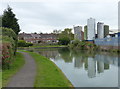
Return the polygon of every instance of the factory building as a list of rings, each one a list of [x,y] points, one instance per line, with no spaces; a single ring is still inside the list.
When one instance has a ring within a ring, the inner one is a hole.
[[[109,26],[108,25],[104,25],[104,37],[108,37],[106,36],[109,35]]]
[[[95,19],[91,18],[87,20],[87,40],[89,41],[93,41],[95,38]]]
[[[120,32],[120,0],[118,3],[118,29]]]
[[[84,40],[87,40],[87,25],[85,25],[84,28]]]
[[[83,40],[82,33],[82,27],[80,26],[75,26],[74,29],[74,39],[76,39],[82,41]]]
[[[99,39],[104,38],[104,23],[98,22],[97,25],[97,31],[98,37]]]

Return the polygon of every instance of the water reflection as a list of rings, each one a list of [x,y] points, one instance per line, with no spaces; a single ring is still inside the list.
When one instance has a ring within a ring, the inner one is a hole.
[[[77,69],[83,68],[88,72],[87,74],[89,78],[93,78],[95,77],[97,73],[104,73],[105,70],[109,70],[110,66],[110,64],[117,66],[118,64],[118,58],[116,54],[112,54],[112,56],[110,53],[106,52],[94,52],[83,50],[85,51],[76,51],[70,50],[66,48],[62,48],[64,49],[50,50],[51,49],[47,50],[43,50],[43,51],[38,50],[37,52],[38,52],[44,56],[50,58],[55,61],[60,60],[64,60],[65,63],[70,63],[74,62],[74,68],[79,68]]]
[[[49,58],[65,73],[68,78],[73,84],[75,86],[82,86],[82,87],[86,86],[90,87],[91,86],[99,86],[97,87],[104,86],[102,87],[106,86],[110,87],[111,86],[117,86],[118,82],[118,75],[117,77],[118,69],[117,71],[118,65],[118,55],[113,53],[103,52],[99,52],[85,51],[87,50],[81,51],[75,51],[65,48],[61,49],[55,49],[37,50],[35,49],[34,51],[38,52],[44,56]],[[82,80],[78,79],[79,76]],[[109,83],[109,81],[111,81],[113,82]],[[111,76],[113,79],[111,80]],[[107,82],[102,82],[105,81]]]

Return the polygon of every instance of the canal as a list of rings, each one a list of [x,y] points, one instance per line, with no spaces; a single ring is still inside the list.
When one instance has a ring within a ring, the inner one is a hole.
[[[56,64],[62,71],[71,82],[72,83],[74,87],[118,87],[118,55],[114,53],[104,52],[92,52],[84,50],[78,51],[74,51],[67,48],[62,48],[58,49],[35,49],[33,50],[44,56],[48,58]]]

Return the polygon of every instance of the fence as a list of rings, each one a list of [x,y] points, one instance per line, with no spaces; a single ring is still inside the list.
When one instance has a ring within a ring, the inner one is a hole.
[[[95,39],[94,41],[96,45],[103,46],[117,46],[117,48],[120,44],[120,37],[113,37],[107,38],[108,37],[100,39]]]

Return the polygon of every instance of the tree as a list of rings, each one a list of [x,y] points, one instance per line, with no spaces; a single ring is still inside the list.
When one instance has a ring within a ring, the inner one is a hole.
[[[4,11],[3,15],[2,16],[2,27],[4,27],[11,28],[18,36],[19,31],[20,33],[20,28],[18,23],[18,19],[16,18],[14,13],[12,12],[12,8],[8,6],[9,7],[5,10]]]
[[[53,34],[60,34],[61,32],[61,30],[53,30]]]
[[[70,41],[69,37],[64,36],[60,38],[59,39],[59,44],[63,45],[67,45],[71,42]]]
[[[59,39],[59,44],[66,45],[67,45],[71,42],[70,41],[74,39],[74,36],[72,32],[72,29],[68,28],[65,28],[64,31],[63,31],[59,34],[59,38],[58,41]]]
[[[2,27],[2,15],[0,15],[0,27]]]
[[[72,32],[72,29],[68,28],[65,28],[64,31],[61,32],[60,37],[66,36],[67,37],[71,40],[75,39],[74,38],[74,36]]]

